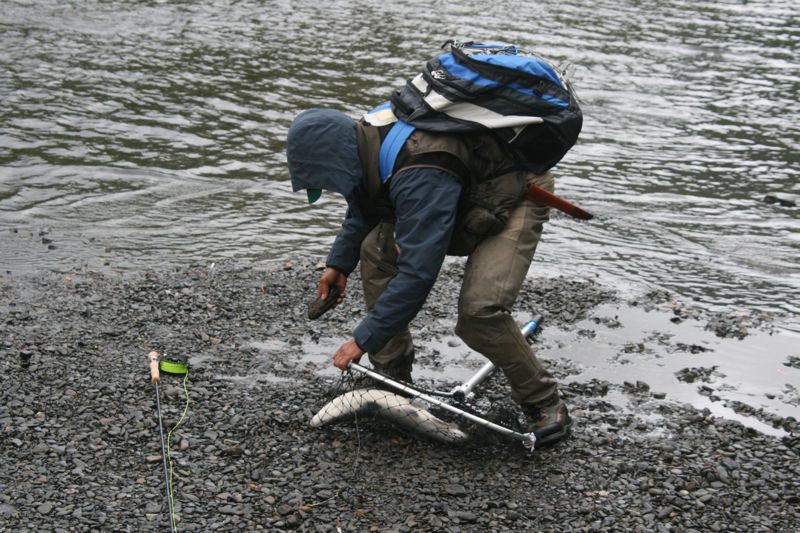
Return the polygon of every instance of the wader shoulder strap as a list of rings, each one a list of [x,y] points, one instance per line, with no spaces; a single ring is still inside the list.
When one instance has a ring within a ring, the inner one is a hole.
[[[362,165],[363,175],[363,184],[369,200],[368,213],[391,221],[394,217],[394,212],[389,197],[388,184],[381,181],[379,173],[379,155],[382,139],[386,135],[386,131],[392,127],[392,123],[397,120],[389,108],[390,121],[382,123],[372,124],[369,119],[373,117],[366,115],[360,121],[356,122],[356,127],[359,157]]]
[[[358,121],[356,127],[359,157],[362,164],[363,178],[368,194],[373,203],[379,197],[382,186],[378,170],[379,165],[378,156],[381,140],[378,128],[372,127],[362,121]]]

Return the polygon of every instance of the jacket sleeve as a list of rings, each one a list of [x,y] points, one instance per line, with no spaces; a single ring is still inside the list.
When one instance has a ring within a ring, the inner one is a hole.
[[[398,273],[389,283],[371,311],[353,331],[354,338],[360,347],[370,353],[378,352],[394,336],[403,330],[421,309],[437,277],[447,251],[455,224],[461,184],[454,176],[439,170],[430,168],[413,168],[400,173],[392,179],[390,197],[396,213],[395,240],[400,249],[397,265]]]
[[[348,208],[343,223],[326,260],[326,266],[333,267],[342,272],[347,276],[354,270],[359,261],[361,244],[371,230],[380,221],[375,217],[367,216],[357,208],[357,203],[352,203]]]

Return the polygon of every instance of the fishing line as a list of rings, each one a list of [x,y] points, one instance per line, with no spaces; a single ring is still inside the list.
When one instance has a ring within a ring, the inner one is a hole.
[[[184,375],[182,385],[185,396],[185,402],[183,411],[181,416],[177,423],[168,431],[166,448],[167,452],[167,462],[169,467],[168,482],[168,491],[170,514],[170,518],[173,531],[177,531],[176,519],[174,509],[173,476],[173,466],[171,458],[171,448],[172,436],[174,432],[184,421],[188,412],[190,400],[187,386],[188,378],[188,364],[179,361],[161,360],[159,363],[160,370],[166,373],[176,375]]]

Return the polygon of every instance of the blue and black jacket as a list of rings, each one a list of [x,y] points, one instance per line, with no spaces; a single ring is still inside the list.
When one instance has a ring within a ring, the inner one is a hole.
[[[354,338],[360,347],[371,354],[377,352],[394,336],[403,330],[421,309],[437,277],[447,252],[458,218],[461,194],[465,177],[460,175],[463,161],[447,166],[420,158],[412,159],[402,153],[396,169],[384,190],[395,226],[395,242],[401,250],[396,267],[398,271],[372,309],[353,332]],[[344,220],[326,261],[327,265],[349,275],[358,264],[362,242],[373,228],[388,216],[385,209],[377,209],[375,191],[369,191],[363,141],[359,157],[359,136],[356,121],[337,111],[317,109],[302,112],[291,126],[288,137],[287,157],[294,190],[319,189],[337,192],[347,200],[348,208]],[[459,152],[450,150],[464,158]]]

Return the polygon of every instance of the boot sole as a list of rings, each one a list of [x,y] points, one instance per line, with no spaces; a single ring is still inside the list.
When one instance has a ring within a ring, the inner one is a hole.
[[[535,444],[535,449],[547,447],[552,445],[556,443],[565,437],[570,431],[573,425],[573,421],[572,419],[564,426],[562,430],[554,433],[549,434],[540,438],[537,437]]]

